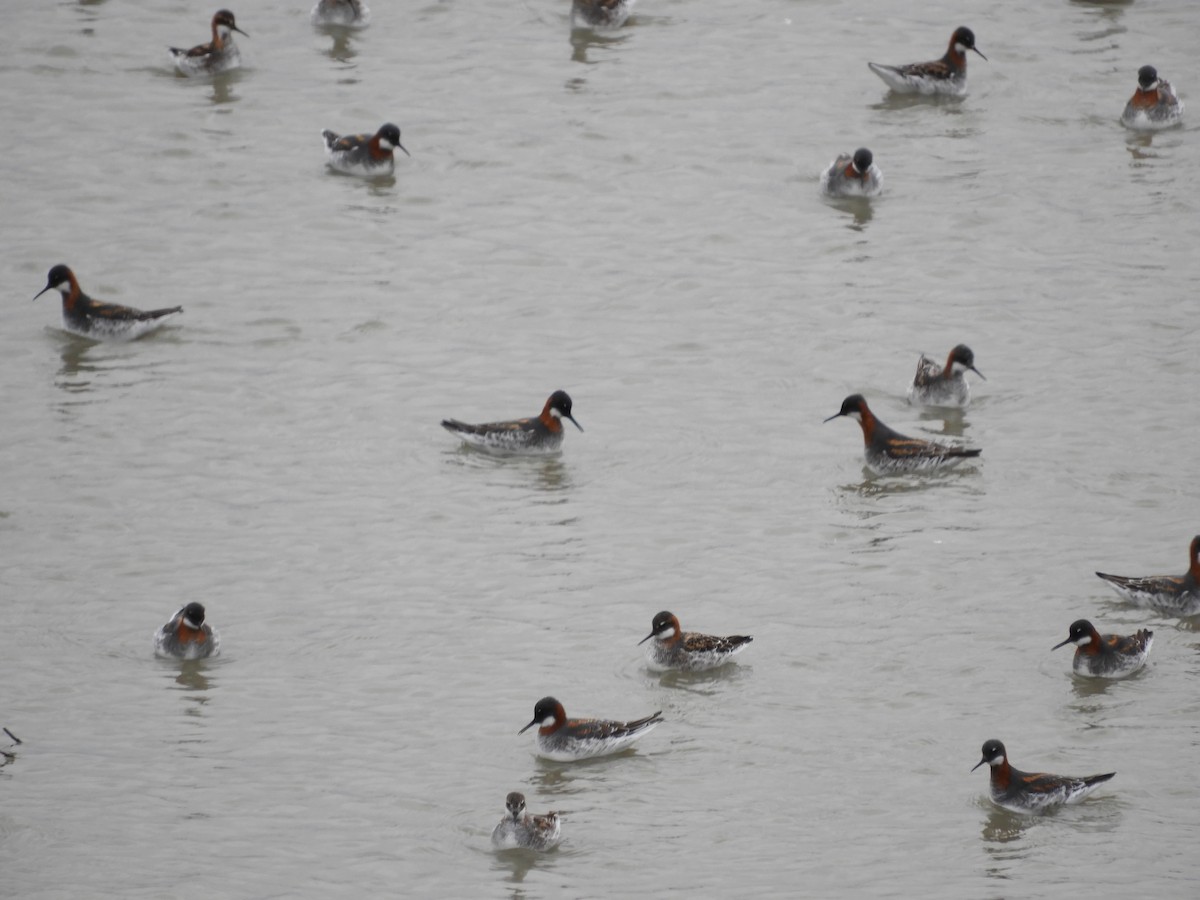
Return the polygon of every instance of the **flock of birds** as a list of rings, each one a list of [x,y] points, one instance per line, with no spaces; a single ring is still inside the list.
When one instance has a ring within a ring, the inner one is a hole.
[[[537,753],[551,760],[571,761],[620,752],[662,722],[661,711],[630,721],[567,717],[563,704],[549,695],[536,702],[532,719],[519,733],[535,727]],[[982,450],[946,445],[898,434],[874,415],[861,394],[848,396],[833,418],[850,417],[862,427],[866,465],[876,474],[886,475],[942,471],[979,456]],[[584,430],[573,416],[571,396],[560,390],[550,394],[539,416],[473,425],[449,418],[440,424],[471,448],[502,455],[558,453],[563,440],[563,418]],[[54,265],[39,296],[53,289],[61,293],[63,322],[67,330],[97,339],[134,339],[182,311],[181,306],[147,311],[90,299],[66,265]],[[1003,742],[988,740],[978,764],[990,766],[990,799],[1003,808],[1026,813],[1077,801],[1115,774],[1078,777],[1023,772],[1010,765]],[[663,610],[652,621],[647,658],[650,668],[701,671],[726,665],[753,640],[750,636],[719,637],[683,631],[678,617]],[[1153,633],[1144,629],[1130,636],[1102,635],[1087,619],[1070,625],[1068,637],[1052,649],[1074,644],[1073,671],[1082,676],[1119,679],[1142,668],[1152,647]],[[898,66],[867,64],[895,92],[959,96],[966,92],[966,53],[971,50],[985,59],[970,28],[958,27],[952,35],[945,56],[935,61]],[[1129,577],[1095,573],[1128,601],[1168,615],[1186,617],[1200,614],[1200,537],[1191,541],[1188,571],[1182,576]],[[967,371],[983,378],[969,346],[957,345],[942,364],[922,356],[908,393],[910,404],[965,409],[971,402]],[[387,122],[374,135],[322,133],[331,168],[363,177],[392,173],[396,148],[405,152],[398,127]],[[154,636],[155,652],[160,656],[188,660],[206,659],[220,653],[220,635],[207,621],[204,605],[193,601],[180,609]],[[238,67],[241,61],[232,33],[244,34],[231,11],[222,9],[211,18],[212,41],[187,49],[169,49],[178,71],[187,77],[207,77]],[[496,848],[550,849],[561,841],[561,817],[555,812],[539,815],[527,812],[525,796],[514,791],[506,797],[506,812],[491,836]],[[1132,128],[1163,128],[1179,123],[1183,107],[1170,84],[1148,65],[1138,72],[1138,88],[1127,104],[1121,122]],[[836,196],[874,196],[882,189],[883,177],[867,148],[837,158],[821,175],[822,190]],[[572,26],[615,30],[628,20],[634,0],[572,0]],[[313,24],[357,28],[368,25],[371,13],[361,0],[319,0],[310,15]]]
[[[961,25],[952,34],[945,54],[938,60],[894,66],[869,62],[868,67],[896,93],[962,97],[967,87],[967,51],[973,51],[986,61],[986,57],[976,46],[974,32],[969,28]],[[1183,107],[1170,83],[1159,77],[1155,67],[1147,65],[1139,68],[1137,88],[1125,107],[1120,120],[1127,127],[1138,130],[1155,130],[1173,126],[1181,123]],[[841,154],[820,175],[820,184],[825,194],[836,197],[875,197],[883,190],[883,175],[868,148],[860,148],[852,154]]]

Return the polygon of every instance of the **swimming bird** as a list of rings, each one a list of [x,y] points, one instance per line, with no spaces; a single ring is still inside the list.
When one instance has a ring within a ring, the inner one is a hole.
[[[839,197],[875,197],[882,191],[883,177],[881,171],[874,163],[872,152],[866,148],[860,148],[852,154],[840,154],[821,175],[820,180],[822,189],[827,195]]]
[[[966,93],[966,51],[970,50],[987,59],[976,46],[974,32],[963,25],[953,32],[945,55],[939,60],[895,66],[869,62],[867,66],[896,93],[942,94],[960,96]]]
[[[625,722],[587,718],[568,719],[562,704],[552,697],[546,696],[536,703],[532,720],[517,733],[522,733],[535,725],[539,726],[536,740],[539,756],[558,761],[571,761],[617,753],[661,723],[661,711],[637,720]]]
[[[364,134],[347,135],[343,136],[327,129],[322,132],[330,167],[346,174],[370,177],[393,174],[394,166],[394,149],[399,149],[411,156],[401,143],[401,130],[393,123],[384,123],[374,135]]]
[[[993,739],[983,743],[982,758],[971,771],[987,763],[990,767],[990,795],[994,804],[1011,811],[1021,813],[1042,811],[1056,806],[1074,803],[1084,798],[1099,785],[1114,777],[1115,773],[1078,777],[1022,772],[1009,764],[1003,743]]]
[[[954,447],[920,439],[907,437],[896,432],[874,416],[862,395],[855,394],[846,398],[840,411],[823,421],[827,422],[841,416],[853,417],[861,426],[864,439],[866,464],[876,474],[892,474],[931,471],[950,468],[966,460],[980,455],[982,450]]]
[[[192,660],[216,656],[220,652],[220,636],[205,620],[205,607],[197,602],[189,602],[155,633],[155,649],[157,655]]]
[[[1189,550],[1189,569],[1181,576],[1170,576],[1164,575],[1136,577],[1112,575],[1096,571],[1096,575],[1107,582],[1118,594],[1137,605],[1154,609],[1168,615],[1188,617],[1200,614],[1200,534],[1192,539]]]
[[[1078,619],[1070,625],[1068,638],[1051,648],[1057,649],[1068,644],[1076,645],[1073,661],[1073,670],[1079,675],[1108,678],[1119,678],[1137,671],[1145,664],[1152,645],[1153,632],[1143,629],[1128,637],[1112,634],[1102,636],[1087,619]]]
[[[4,765],[16,759],[16,754],[5,748],[0,748],[0,765]],[[10,746],[15,747],[22,744],[24,742],[10,731],[7,727],[2,727],[3,732],[11,739],[12,743]]]
[[[1178,98],[1172,85],[1164,79],[1160,79],[1154,66],[1146,65],[1138,70],[1138,87],[1126,105],[1120,121],[1129,128],[1146,130],[1166,128],[1178,124],[1182,119],[1183,104]]]
[[[525,813],[526,801],[521,792],[510,792],[506,798],[506,814],[492,831],[492,843],[498,849],[526,848],[536,850],[550,850],[561,842],[561,827],[559,813],[551,811],[544,815]]]
[[[186,50],[173,47],[169,49],[179,72],[190,77],[214,75],[240,66],[240,53],[232,38],[233,30],[248,37],[246,33],[237,27],[234,14],[226,9],[220,9],[214,15],[212,21],[212,39],[209,43],[198,45]]]
[[[619,28],[628,20],[636,0],[573,0],[572,4],[571,23],[573,28],[593,28],[599,30],[607,30]]]
[[[158,328],[168,316],[182,312],[181,306],[144,311],[124,306],[94,300],[82,292],[74,274],[66,265],[58,264],[49,269],[47,284],[33,299],[51,290],[58,290],[62,297],[62,314],[64,329],[93,339],[133,339]]]
[[[366,4],[360,0],[318,0],[310,14],[310,23],[316,26],[338,26],[356,28],[364,28],[370,23],[370,11]]]
[[[738,635],[723,637],[691,632],[683,632],[677,617],[667,610],[657,614],[652,621],[652,630],[639,644],[654,639],[647,652],[648,659],[652,667],[660,670],[673,669],[700,671],[721,666],[743,650],[752,641],[752,637]]]
[[[572,400],[565,391],[556,390],[547,400],[539,416],[515,420],[481,424],[467,424],[454,419],[442,420],[441,425],[468,445],[499,455],[530,455],[557,452],[561,446],[563,438],[562,418],[568,419],[582,432],[582,426],[572,417]]]
[[[972,371],[982,379],[987,380],[975,366],[973,352],[966,344],[960,344],[952,348],[944,367],[921,354],[915,375],[908,392],[908,399],[911,404],[937,407],[966,408],[970,402],[970,387],[965,377],[965,371]]]

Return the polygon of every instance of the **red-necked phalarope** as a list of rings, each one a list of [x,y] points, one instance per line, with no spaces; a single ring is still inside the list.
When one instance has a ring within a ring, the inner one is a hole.
[[[1200,534],[1192,539],[1189,549],[1189,569],[1183,576],[1154,576],[1134,577],[1120,576],[1096,572],[1099,577],[1103,579],[1121,596],[1140,606],[1151,608],[1168,615],[1188,617],[1200,614]]]
[[[582,432],[582,428],[572,415],[572,400],[565,391],[557,390],[548,398],[539,416],[509,421],[471,425],[452,419],[442,420],[442,426],[467,444],[496,454],[540,454],[556,452],[560,449],[563,438],[562,418],[568,419]]]
[[[591,28],[599,30],[615,29],[621,27],[628,19],[636,0],[573,0],[571,18],[572,28]]]
[[[661,711],[637,720],[624,722],[586,718],[568,719],[562,704],[552,697],[543,697],[535,706],[533,719],[517,733],[522,733],[535,725],[539,726],[536,741],[539,755],[555,761],[571,761],[606,755],[620,751],[661,722]]]
[[[1138,87],[1126,105],[1122,117],[1122,123],[1128,127],[1136,129],[1159,129],[1176,125],[1181,121],[1183,106],[1170,83],[1160,78],[1154,66],[1147,65],[1140,68],[1138,72]]]
[[[209,624],[205,623],[205,608],[199,602],[191,602],[179,610],[155,635],[155,650],[157,655],[185,659],[200,659],[218,655],[220,648],[220,635]]]
[[[970,388],[964,373],[969,370],[986,380],[980,371],[975,367],[973,351],[963,343],[952,348],[944,366],[922,355],[919,360],[915,376],[908,392],[908,401],[913,404],[937,407],[966,408],[970,402]]]
[[[248,37],[246,33],[237,27],[234,15],[230,10],[222,9],[215,13],[212,20],[212,41],[186,50],[172,47],[168,48],[180,73],[190,77],[214,75],[240,66],[240,53],[232,38],[231,32],[235,31]]]
[[[964,95],[966,91],[966,50],[972,50],[986,60],[985,56],[975,47],[975,37],[971,29],[964,26],[956,29],[950,39],[946,53],[940,60],[896,66],[868,62],[869,68],[883,80],[895,92],[906,93]]]
[[[990,791],[992,802],[1001,807],[1017,813],[1036,812],[1057,806],[1077,802],[1089,794],[1100,784],[1114,777],[1115,773],[1078,777],[1061,776],[1052,774],[1023,772],[1010,765],[1003,742],[990,740],[983,744],[981,760],[971,771],[984,764],[990,765]]]
[[[338,171],[352,175],[371,177],[392,174],[394,167],[394,149],[401,149],[406,155],[410,155],[402,145],[400,129],[395,124],[385,123],[374,135],[360,134],[342,136],[325,129],[322,134],[326,147],[329,166]]]
[[[874,197],[882,191],[883,179],[881,171],[873,162],[873,154],[868,148],[860,148],[852,154],[841,154],[822,173],[820,179],[821,189],[828,195],[838,197]]]
[[[1073,670],[1080,675],[1107,678],[1119,678],[1135,672],[1145,664],[1152,645],[1153,632],[1143,629],[1130,636],[1123,636],[1112,634],[1102,636],[1088,620],[1080,619],[1070,625],[1068,638],[1051,648],[1057,649],[1068,644],[1077,645],[1073,660]]]
[[[366,4],[360,0],[318,0],[310,15],[310,20],[313,25],[320,26],[338,26],[354,28],[364,28],[370,23],[370,11]]]
[[[878,474],[892,474],[929,471],[950,468],[967,459],[979,456],[982,450],[952,447],[899,434],[875,417],[868,407],[864,398],[857,394],[846,397],[840,411],[823,421],[828,421],[841,416],[853,418],[861,425],[865,447],[865,457],[868,467]]]
[[[65,329],[93,339],[133,339],[160,327],[166,317],[183,311],[181,306],[147,311],[143,311],[124,306],[94,300],[82,292],[72,271],[67,266],[59,264],[51,268],[48,274],[47,284],[33,299],[51,290],[58,290],[62,296],[62,315]]]
[[[646,654],[651,667],[662,670],[671,669],[698,671],[714,668],[722,665],[744,649],[753,637],[737,635],[725,637],[682,631],[678,618],[667,610],[657,614],[652,621],[652,631],[638,644],[654,639]]]
[[[492,843],[498,849],[524,848],[538,850],[548,850],[557,846],[561,840],[561,828],[559,814],[553,810],[544,815],[525,813],[526,801],[524,795],[519,792],[510,792],[506,798],[506,814],[492,831]]]

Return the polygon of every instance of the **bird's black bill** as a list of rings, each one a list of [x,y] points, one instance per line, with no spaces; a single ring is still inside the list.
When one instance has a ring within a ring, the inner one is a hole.
[[[538,719],[535,719],[519,730],[518,734],[521,734],[538,723]]]
[[[566,417],[568,419],[582,432],[585,430],[582,427],[569,413]]]
[[[652,632],[644,638],[638,642],[638,646],[644,643],[655,636],[655,632]]]

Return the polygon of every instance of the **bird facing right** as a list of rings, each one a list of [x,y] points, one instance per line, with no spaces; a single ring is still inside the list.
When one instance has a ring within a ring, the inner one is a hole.
[[[467,445],[496,455],[537,455],[555,453],[561,448],[564,433],[562,419],[568,419],[582,432],[582,427],[572,416],[573,401],[565,391],[557,390],[546,401],[540,415],[516,420],[476,424],[468,424],[455,419],[446,419],[441,422],[442,427],[462,440]]]
[[[393,123],[384,123],[374,135],[364,134],[340,135],[327,129],[322,132],[327,154],[329,167],[344,174],[366,177],[390,176],[394,170],[394,149],[398,149],[411,156],[401,143],[401,130]]]
[[[986,380],[980,371],[975,367],[973,351],[965,344],[959,344],[952,349],[944,366],[921,354],[915,376],[908,392],[908,399],[911,404],[927,406],[964,409],[970,404],[970,387],[965,377],[965,371],[972,371],[982,379]]]
[[[210,42],[185,49],[171,47],[169,51],[179,73],[189,77],[199,77],[215,75],[239,67],[241,63],[240,53],[232,37],[233,30],[247,37],[249,36],[237,26],[233,12],[222,8],[214,14],[211,24],[212,38]]]
[[[930,95],[934,94],[960,96],[966,94],[967,82],[967,50],[975,52],[986,60],[986,56],[976,47],[974,34],[970,28],[962,26],[953,31],[946,53],[941,59],[925,62],[894,66],[869,62],[868,67],[896,93],[916,93]]]
[[[1156,575],[1148,576],[1121,576],[1108,574],[1096,571],[1096,575],[1107,582],[1119,595],[1139,606],[1150,608],[1167,615],[1189,617],[1200,614],[1200,535],[1195,535],[1189,547],[1189,569],[1181,576]]]

